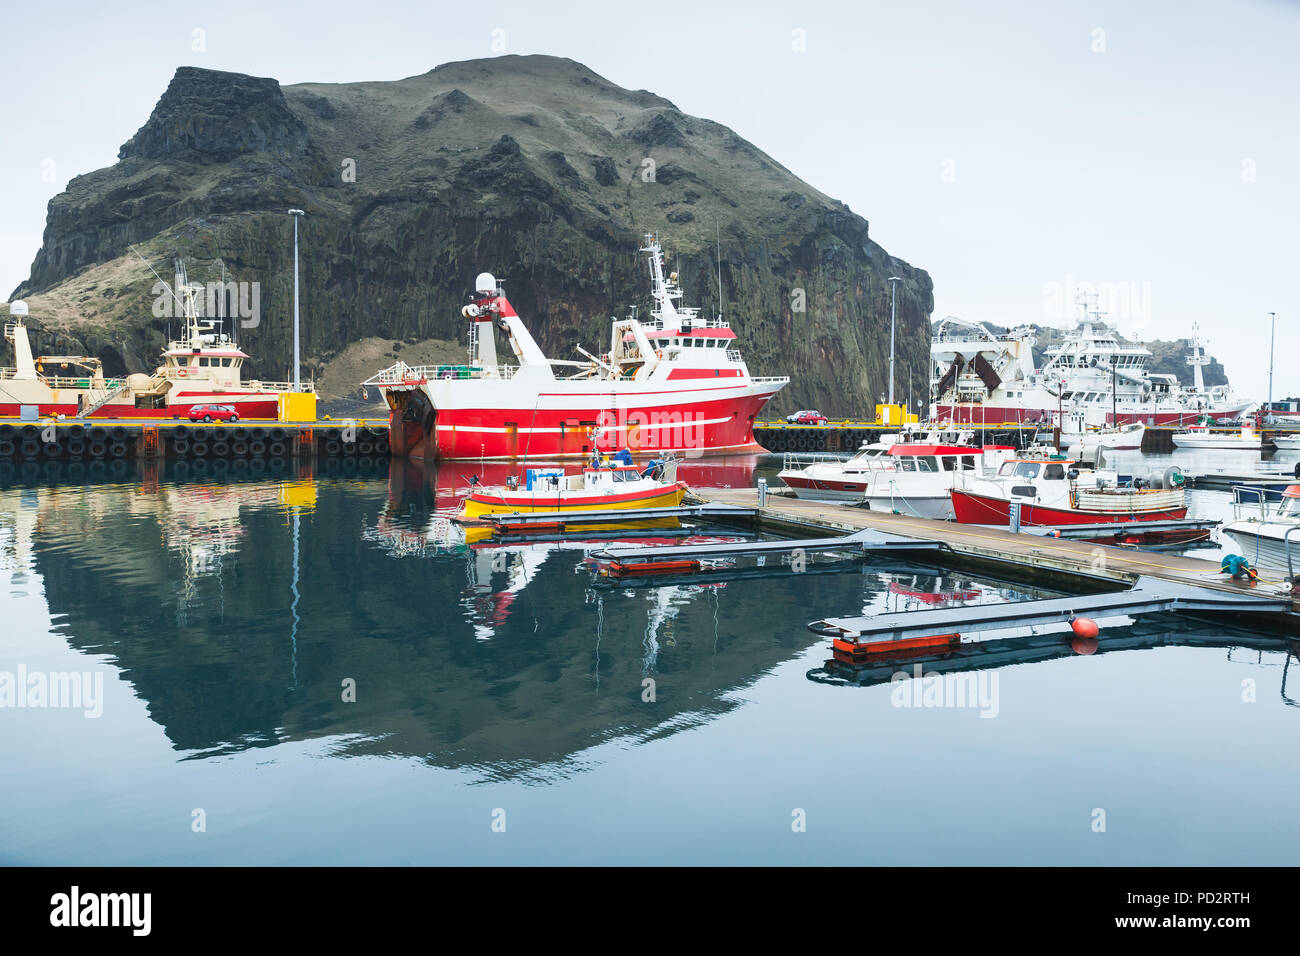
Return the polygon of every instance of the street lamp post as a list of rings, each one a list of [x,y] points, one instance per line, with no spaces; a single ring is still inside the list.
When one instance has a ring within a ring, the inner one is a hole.
[[[1271,323],[1270,342],[1270,355],[1269,378],[1268,392],[1267,417],[1272,416],[1274,361],[1275,335],[1275,312],[1270,312]]]
[[[300,209],[290,209],[287,213],[293,217],[294,227],[294,319],[293,342],[293,388],[295,392],[300,391],[300,322],[299,299],[298,221],[305,213]]]
[[[891,329],[889,371],[889,384],[888,401],[890,405],[894,405],[895,395],[895,340],[896,318],[896,284],[903,280],[899,277],[892,276],[887,279],[891,286]]]

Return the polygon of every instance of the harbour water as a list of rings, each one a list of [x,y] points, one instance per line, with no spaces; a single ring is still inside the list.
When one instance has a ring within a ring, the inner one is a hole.
[[[609,586],[583,560],[592,540],[488,546],[463,543],[444,518],[476,465],[456,461],[429,475],[386,463],[240,481],[175,481],[143,471],[85,486],[17,479],[0,486],[0,675],[48,678],[49,695],[0,702],[0,862],[85,864],[682,863],[1288,864],[1300,828],[1280,807],[1300,780],[1286,745],[1300,721],[1285,643],[1258,633],[1167,615],[1104,628],[1098,650],[1073,644],[1064,629],[1043,628],[1034,650],[967,669],[963,697],[899,681],[837,687],[814,679],[830,654],[807,621],[953,600],[1000,601],[1050,595],[1041,588],[891,563],[779,578],[722,579],[662,586]],[[751,459],[693,464],[693,485],[750,484],[780,463]],[[78,706],[49,707],[58,675],[86,675]],[[1192,515],[1227,516],[1227,495],[1194,491]],[[1198,463],[1181,453],[1142,461],[1146,468]]]

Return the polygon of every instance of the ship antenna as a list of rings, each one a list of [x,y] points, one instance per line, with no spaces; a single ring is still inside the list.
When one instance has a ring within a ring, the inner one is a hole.
[[[720,223],[715,222],[715,229],[717,261],[717,276],[719,292],[718,318],[720,322],[723,315],[723,297],[721,273],[720,244]]]
[[[148,261],[137,251],[133,245],[128,244],[128,248],[138,257],[163,285],[167,291],[175,301],[178,307],[182,307],[180,299],[168,284],[156,271]]]

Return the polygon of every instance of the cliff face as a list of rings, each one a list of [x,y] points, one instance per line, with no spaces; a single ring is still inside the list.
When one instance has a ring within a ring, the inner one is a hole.
[[[658,95],[619,88],[574,61],[533,55],[453,63],[399,82],[281,86],[270,79],[181,67],[144,126],[122,147],[117,165],[77,178],[51,202],[43,244],[28,280],[13,293],[30,301],[38,350],[98,354],[110,373],[152,367],[167,324],[152,312],[154,278],[130,246],[170,281],[172,257],[184,257],[192,281],[217,281],[223,263],[230,280],[259,284],[260,322],[238,330],[258,374],[282,377],[292,354],[292,226],[286,210],[301,207],[303,351],[307,372],[320,372],[350,343],[368,337],[392,340],[395,354],[414,354],[431,343],[465,342],[460,308],[477,272],[492,270],[549,355],[577,358],[573,347],[606,348],[609,317],[648,303],[648,279],[637,249],[645,232],[658,231],[691,304],[731,320],[753,373],[792,375],[773,412],[816,406],[831,415],[867,412],[888,386],[889,275],[898,275],[898,382],[926,381],[932,288],[928,274],[892,257],[869,237],[867,221],[808,185],[722,125],[684,114]],[[720,239],[722,294],[719,302],[716,257]]]

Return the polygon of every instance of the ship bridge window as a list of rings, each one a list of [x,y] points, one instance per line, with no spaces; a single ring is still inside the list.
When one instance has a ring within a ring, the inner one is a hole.
[[[916,466],[916,462],[914,458],[909,457],[898,459],[898,463],[897,466],[898,470],[906,472],[913,472],[917,470]]]
[[[936,472],[941,470],[938,465],[937,459],[930,457],[917,458],[918,471],[925,472]]]
[[[1016,485],[1011,488],[1011,494],[1015,496],[1024,497],[1035,497],[1037,493],[1035,487],[1031,485]]]
[[[1027,462],[1016,462],[1014,468],[1013,473],[1015,477],[1030,479],[1035,479],[1039,475],[1040,467],[1039,463]]]
[[[1050,464],[1046,466],[1044,474],[1044,480],[1062,480],[1066,477],[1063,465],[1059,464]]]

